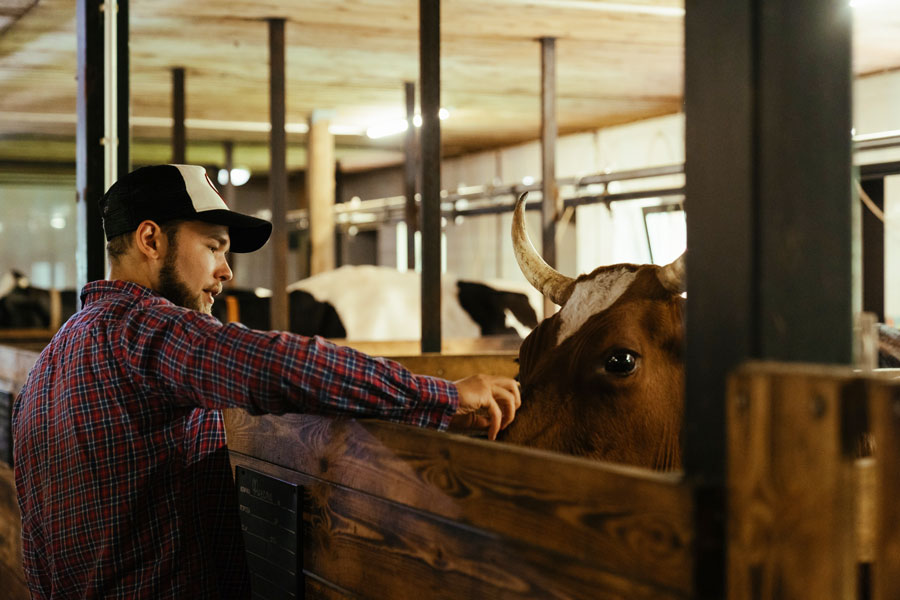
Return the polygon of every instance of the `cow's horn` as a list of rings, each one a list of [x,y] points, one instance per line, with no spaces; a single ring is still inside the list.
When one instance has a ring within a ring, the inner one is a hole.
[[[665,288],[673,293],[680,294],[686,290],[685,281],[685,253],[683,253],[677,259],[661,268],[658,273],[659,280]]]
[[[559,273],[545,262],[535,249],[527,234],[524,216],[524,208],[527,191],[519,196],[515,207],[512,226],[512,237],[516,260],[522,272],[531,285],[555,303],[561,306],[568,299],[573,288],[574,280]]]

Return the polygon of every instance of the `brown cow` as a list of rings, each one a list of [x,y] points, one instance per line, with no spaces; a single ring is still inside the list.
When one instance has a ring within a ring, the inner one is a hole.
[[[544,320],[522,343],[519,354],[522,406],[514,422],[501,435],[501,440],[598,459],[664,470],[680,467],[680,432],[683,413],[683,364],[684,256],[667,266],[622,264],[601,267],[576,279],[561,275],[543,261],[530,242],[524,227],[524,193],[516,204],[513,225],[513,241],[518,264],[531,284],[562,308],[558,313]]]

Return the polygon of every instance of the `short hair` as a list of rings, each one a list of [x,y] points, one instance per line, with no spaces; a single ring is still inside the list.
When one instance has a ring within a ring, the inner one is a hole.
[[[109,259],[113,262],[118,262],[120,258],[126,254],[133,247],[133,231],[116,236],[107,242],[106,248]],[[174,247],[177,242],[177,232],[180,225],[186,221],[182,219],[176,219],[159,225],[161,232],[165,234],[169,245]]]

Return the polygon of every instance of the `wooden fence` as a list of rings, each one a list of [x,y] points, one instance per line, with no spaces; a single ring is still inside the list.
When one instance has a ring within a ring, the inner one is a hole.
[[[495,442],[375,421],[298,415],[252,417],[240,410],[225,411],[228,442],[234,469],[297,487],[296,539],[299,591],[309,598],[694,598],[694,564],[696,517],[693,485],[679,473],[658,473],[584,460]],[[859,372],[839,367],[761,363],[745,365],[730,378],[727,398],[729,454],[727,565],[729,600],[824,598],[888,600],[900,589],[900,506],[895,500],[900,485],[900,382],[896,372]],[[18,513],[10,469],[0,463],[0,574],[13,598],[27,597],[21,574]],[[466,357],[425,356],[402,359],[412,370],[454,379],[478,371],[509,373],[516,367],[509,354]],[[21,381],[34,354],[0,347],[0,381]],[[265,552],[266,538],[247,544],[251,552]]]

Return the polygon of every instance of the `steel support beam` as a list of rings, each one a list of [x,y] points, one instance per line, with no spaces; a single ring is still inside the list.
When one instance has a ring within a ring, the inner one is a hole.
[[[105,278],[105,242],[99,205],[101,197],[118,172],[111,167],[118,156],[116,146],[119,120],[115,116],[116,94],[109,94],[105,84],[110,76],[114,78],[117,71],[107,59],[107,53],[111,54],[127,67],[127,53],[124,58],[117,56],[116,31],[119,22],[111,12],[111,23],[106,22],[105,4],[99,0],[78,0],[76,7],[77,47],[77,93],[76,166],[77,234],[76,258],[77,284],[79,291],[87,282]],[[108,43],[112,44],[112,48],[106,49]]]
[[[440,102],[440,0],[420,0],[420,79],[422,120],[421,135],[422,179],[422,239],[421,314],[422,335],[421,344],[422,352],[441,352],[441,213],[440,209],[441,171],[441,141],[439,116]]]
[[[270,325],[271,329],[285,331],[289,329],[287,293],[287,231],[286,227],[287,193],[285,112],[285,20],[281,18],[268,19],[269,29],[270,72],[270,168],[269,189],[273,226],[273,231],[270,243],[272,254],[272,278],[271,282],[273,293],[271,305]]]
[[[173,119],[172,140],[172,162],[175,164],[185,164],[186,160],[185,95],[185,69],[181,67],[176,67],[172,69],[172,115]]]
[[[858,208],[851,195],[850,8],[846,0],[761,0],[745,3],[724,3],[717,0],[687,0],[685,23],[686,186],[688,211],[686,399],[683,459],[686,475],[696,491],[697,524],[695,580],[698,598],[725,598],[725,533],[724,512],[726,451],[725,384],[728,373],[748,358],[847,364],[851,361],[853,314],[859,304],[857,246],[853,225],[858,224]]]
[[[555,166],[557,135],[556,108],[556,55],[554,38],[545,37],[540,39],[541,51],[541,138],[542,160],[542,188],[543,204],[541,224],[542,228],[542,255],[547,264],[555,268],[557,264],[556,247],[556,227],[562,211],[559,201]],[[556,305],[545,296],[544,301],[544,317],[547,318],[556,312]]]
[[[417,166],[416,129],[414,125],[415,109],[415,84],[407,81],[404,85],[407,126],[404,144],[404,193],[406,198],[405,211],[405,220],[407,228],[407,267],[410,271],[415,269],[415,233],[418,229],[418,212],[415,199]]]

